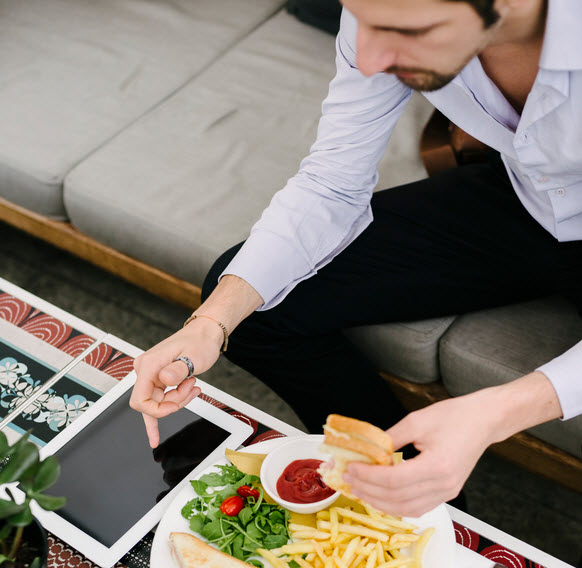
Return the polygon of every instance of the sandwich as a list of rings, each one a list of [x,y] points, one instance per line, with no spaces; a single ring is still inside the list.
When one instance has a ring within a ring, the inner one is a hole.
[[[249,568],[248,564],[218,550],[192,535],[180,532],[172,532],[170,535],[170,543],[173,557],[177,564],[181,568]]]
[[[383,430],[367,422],[334,414],[330,414],[324,426],[324,442],[320,448],[322,452],[331,455],[333,459],[333,464],[323,463],[318,470],[325,484],[329,487],[352,499],[361,502],[358,498],[351,494],[350,487],[343,479],[348,463],[352,461],[383,465],[391,465],[393,461],[394,446],[391,437]]]

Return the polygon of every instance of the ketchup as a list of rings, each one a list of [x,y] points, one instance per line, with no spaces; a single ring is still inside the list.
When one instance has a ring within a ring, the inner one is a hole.
[[[285,469],[277,481],[276,488],[278,493],[281,498],[294,503],[313,503],[324,499],[332,495],[334,491],[323,483],[321,475],[316,471],[322,462],[322,460],[312,459],[302,459],[291,462]]]

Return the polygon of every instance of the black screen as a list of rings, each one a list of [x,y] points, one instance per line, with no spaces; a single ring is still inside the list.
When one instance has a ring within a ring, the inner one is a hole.
[[[160,445],[153,451],[149,446],[142,416],[128,406],[131,390],[118,399],[55,454],[61,465],[61,474],[58,481],[50,490],[50,494],[67,497],[67,505],[56,513],[108,547],[112,545],[207,456],[230,435],[227,431],[186,409],[181,410],[159,421],[160,431]]]

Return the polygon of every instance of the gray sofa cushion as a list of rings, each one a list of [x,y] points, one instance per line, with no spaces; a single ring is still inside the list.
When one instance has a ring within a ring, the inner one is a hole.
[[[284,4],[284,0],[235,0],[53,0],[28,0],[24,1],[0,0],[0,122],[2,129],[0,140],[0,195],[31,210],[58,219],[66,218],[62,197],[62,180],[71,168],[137,118],[171,94]]]
[[[64,183],[66,208],[74,225],[91,236],[128,254],[199,285],[213,262],[224,250],[247,237],[249,230],[273,195],[295,171],[314,140],[322,102],[335,69],[334,38],[298,21],[282,10],[164,103],[120,134],[73,170]],[[407,142],[394,157],[398,162],[397,175],[424,175],[416,149],[411,149],[417,140],[408,130]],[[420,100],[400,126],[405,129],[415,122],[418,132],[431,110]],[[411,167],[402,161],[401,153],[408,151],[414,156]]]
[[[322,100],[335,70],[334,37],[299,22],[282,10],[173,96],[96,152],[71,172],[65,183],[65,205],[75,226],[100,241],[179,277],[200,285],[213,262],[224,250],[246,238],[251,227],[276,191],[293,175],[315,138]],[[425,174],[418,156],[417,137],[409,134],[420,130],[430,112],[430,105],[422,98],[415,101],[399,128],[407,133],[385,170],[400,178],[421,177]]]
[[[440,376],[438,352],[439,340],[453,322],[454,317],[447,317],[415,322],[409,322],[369,326],[350,329],[345,332],[346,336],[381,370],[401,378],[404,378],[416,383],[429,383],[438,380]]]
[[[505,383],[526,374],[565,351],[582,339],[582,320],[574,306],[559,298],[552,297],[516,305],[473,313],[457,318],[442,339],[440,345],[440,359],[443,382],[451,395],[462,395],[486,387]],[[577,456],[582,458],[582,415],[567,421],[553,421],[531,429],[531,433]]]

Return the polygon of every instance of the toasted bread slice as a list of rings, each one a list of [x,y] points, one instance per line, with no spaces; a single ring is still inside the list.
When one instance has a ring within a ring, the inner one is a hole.
[[[214,548],[201,540],[190,534],[178,532],[171,532],[170,537],[172,555],[177,564],[181,568],[249,568],[249,565]]]
[[[350,498],[360,502],[363,502],[351,493],[350,486],[342,479],[350,461],[357,461],[374,464],[387,465],[392,464],[393,444],[392,440],[388,434],[379,428],[367,422],[334,414],[329,416],[324,427],[325,438],[320,450],[333,456],[333,469],[323,464],[318,470],[325,484]]]

